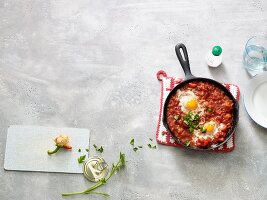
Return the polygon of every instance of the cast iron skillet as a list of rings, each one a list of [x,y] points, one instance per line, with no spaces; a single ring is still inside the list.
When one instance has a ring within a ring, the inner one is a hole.
[[[228,141],[235,131],[237,126],[239,109],[238,103],[228,89],[227,89],[220,83],[214,80],[206,78],[199,77],[195,77],[191,72],[189,62],[188,56],[186,48],[184,44],[180,43],[175,46],[175,48],[176,54],[185,74],[185,78],[182,82],[172,89],[172,90],[167,97],[164,105],[163,114],[163,124],[169,132],[173,137],[174,140],[186,148],[196,150],[211,150],[217,148],[222,145]],[[187,146],[180,141],[170,129],[167,123],[167,116],[166,118],[167,110],[167,106],[170,100],[171,96],[175,94],[177,90],[181,88],[189,83],[194,81],[198,81],[207,82],[212,84],[224,92],[224,94],[228,96],[233,102],[234,103],[232,128],[229,131],[226,135],[225,140],[222,142],[215,145],[212,145],[212,147],[206,148],[200,148]],[[181,53],[181,48],[184,55],[184,58]]]

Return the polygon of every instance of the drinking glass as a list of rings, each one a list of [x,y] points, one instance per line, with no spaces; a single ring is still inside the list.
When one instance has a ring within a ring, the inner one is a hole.
[[[249,39],[246,44],[243,55],[243,63],[246,69],[250,75],[254,76],[264,71],[267,71],[267,35],[265,36],[255,36]]]

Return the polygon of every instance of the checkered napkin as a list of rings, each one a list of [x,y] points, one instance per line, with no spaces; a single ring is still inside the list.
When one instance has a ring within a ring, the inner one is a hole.
[[[161,89],[160,104],[160,108],[158,121],[156,133],[156,140],[158,144],[161,144],[170,146],[181,147],[183,148],[183,146],[177,143],[166,129],[163,124],[162,120],[163,112],[163,107],[165,100],[172,89],[184,79],[179,78],[169,77],[168,77],[165,71],[161,70],[157,72],[157,79],[162,82],[161,83]],[[235,146],[235,140],[234,142],[235,132],[232,137],[223,145],[216,149],[210,151],[215,152],[229,152],[233,150]],[[238,86],[237,85],[225,83],[226,84],[223,84],[232,94],[235,98],[237,100],[239,99],[240,91]]]

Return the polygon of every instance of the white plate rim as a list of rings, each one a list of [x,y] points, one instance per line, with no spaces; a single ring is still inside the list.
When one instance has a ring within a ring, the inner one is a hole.
[[[267,128],[267,121],[255,112],[255,108],[254,110],[253,107],[252,99],[255,92],[255,89],[259,87],[262,84],[266,82],[267,82],[267,72],[263,72],[263,73],[257,75],[252,79],[248,82],[246,89],[243,96],[244,98],[244,105],[248,114],[256,123],[265,128]]]

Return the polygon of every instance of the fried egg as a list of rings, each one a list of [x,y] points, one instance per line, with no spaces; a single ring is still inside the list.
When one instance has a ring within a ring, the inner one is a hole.
[[[223,129],[224,129],[226,125],[222,123],[218,124],[217,122],[211,120],[211,121],[208,122],[204,124],[203,129],[207,131],[205,132],[212,135],[215,135]]]
[[[216,134],[219,130],[219,128],[216,122],[215,121],[212,121],[205,123],[203,127],[204,130],[206,130],[206,133],[212,134]]]
[[[193,91],[184,91],[178,90],[178,95],[177,95],[180,102],[179,103],[180,106],[182,111],[185,113],[187,113],[191,111],[193,111],[197,113],[203,114],[204,112],[204,110],[200,104],[199,104],[197,96],[195,95]]]
[[[201,138],[206,139],[208,138],[213,139],[216,134],[224,127],[224,124],[219,124],[216,122],[211,120],[211,121],[208,122],[203,125],[204,124],[200,125],[203,127],[201,131],[201,129],[194,130],[194,135],[193,139],[196,143],[197,139]]]

